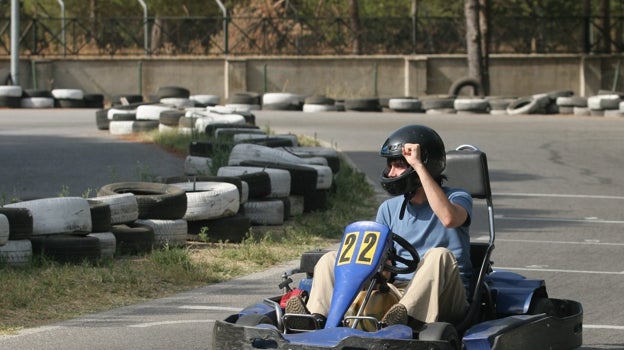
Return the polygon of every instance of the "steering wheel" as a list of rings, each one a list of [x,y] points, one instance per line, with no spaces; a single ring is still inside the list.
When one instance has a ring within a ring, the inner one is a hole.
[[[399,256],[393,249],[389,255],[389,259],[399,262],[405,265],[405,267],[399,267],[391,265],[386,263],[384,266],[384,269],[392,273],[397,274],[405,274],[413,272],[416,270],[420,259],[419,255],[415,248],[406,240],[402,237],[392,232],[392,237],[393,241],[406,250],[410,255],[411,259]]]

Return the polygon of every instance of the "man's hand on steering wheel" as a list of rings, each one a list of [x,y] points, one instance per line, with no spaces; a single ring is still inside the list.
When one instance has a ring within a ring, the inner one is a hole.
[[[393,233],[392,236],[393,241],[406,250],[410,255],[411,259],[400,256],[392,249],[389,254],[389,260],[384,265],[384,271],[388,271],[393,274],[405,274],[413,272],[417,269],[418,264],[420,260],[418,253],[414,247],[406,240],[402,237],[398,235]],[[399,267],[392,265],[391,261],[399,262],[406,266],[403,267]]]

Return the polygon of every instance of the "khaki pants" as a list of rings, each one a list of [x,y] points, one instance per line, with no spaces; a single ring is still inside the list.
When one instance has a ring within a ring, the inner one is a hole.
[[[464,316],[468,304],[466,300],[465,290],[459,272],[456,259],[447,248],[432,248],[421,259],[412,282],[398,281],[394,283],[404,294],[399,302],[406,307],[409,316],[420,321],[428,323],[439,321],[455,323],[461,321]],[[307,307],[310,312],[327,315],[331,300],[334,284],[334,268],[337,252],[331,251],[322,256],[315,268],[311,292]]]

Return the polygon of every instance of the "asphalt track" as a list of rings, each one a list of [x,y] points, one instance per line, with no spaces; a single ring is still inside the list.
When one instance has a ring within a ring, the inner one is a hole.
[[[579,300],[584,306],[584,349],[624,349],[624,302],[620,299],[624,286],[624,236],[624,166],[624,118],[541,116],[440,115],[382,113],[314,113],[261,111],[256,113],[256,123],[277,132],[291,132],[314,137],[338,148],[375,183],[383,163],[377,155],[378,148],[389,132],[409,123],[427,124],[439,132],[449,149],[465,143],[476,145],[488,154],[496,217],[497,239],[493,259],[496,268],[513,270],[528,277],[545,279],[551,297]],[[38,197],[55,195],[62,191],[78,195],[109,182],[148,173],[157,176],[175,175],[181,171],[183,160],[147,145],[117,139],[95,129],[94,110],[58,110],[42,111],[0,110],[0,192],[4,196]],[[165,298],[91,315],[44,327],[25,330],[14,336],[0,336],[0,349],[167,349],[171,348],[200,349],[210,348],[212,324],[251,302],[278,293],[277,286],[281,273],[297,263],[293,262],[257,274]],[[482,239],[485,229],[482,214],[477,207],[472,230],[473,240]]]

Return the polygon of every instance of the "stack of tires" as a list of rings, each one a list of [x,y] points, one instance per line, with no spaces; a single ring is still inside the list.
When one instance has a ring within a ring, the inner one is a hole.
[[[17,220],[23,220],[19,225],[23,234],[22,238],[27,238],[30,243],[32,255],[44,255],[48,258],[64,263],[75,263],[85,261],[95,262],[102,258],[100,240],[96,237],[88,236],[92,231],[91,211],[89,202],[85,199],[77,197],[61,197],[59,198],[45,198],[8,204],[1,210],[14,210],[13,214],[22,213],[13,218]],[[21,247],[25,249],[28,243],[20,242]],[[18,259],[19,255],[9,260],[13,263]],[[29,236],[27,231],[32,228]]]
[[[0,209],[0,265],[5,264],[10,266],[21,267],[28,266],[32,258],[32,245],[30,239],[33,232],[33,217],[30,211],[25,208],[15,208],[5,207]]]
[[[250,186],[249,199],[244,205],[244,213],[251,221],[252,225],[281,225],[292,216],[300,215],[305,212],[326,209],[328,192],[333,189],[334,182],[333,177],[337,170],[338,156],[335,150],[321,147],[270,147],[249,143],[242,143],[234,146],[230,154],[227,166],[220,167],[216,174],[220,176],[237,176],[241,177],[256,173],[256,184]],[[262,175],[270,180],[262,188],[251,188],[260,185],[257,181]]]
[[[53,108],[57,107],[64,108],[103,108],[104,98],[103,94],[86,94],[80,89],[55,89],[51,90],[25,89],[18,85],[0,85],[0,107],[13,108]]]

